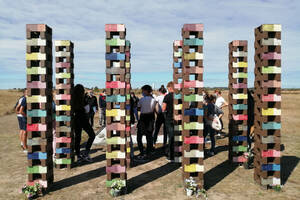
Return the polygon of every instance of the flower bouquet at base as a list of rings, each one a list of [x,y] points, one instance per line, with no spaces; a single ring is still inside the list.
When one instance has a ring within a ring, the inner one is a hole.
[[[32,186],[24,184],[24,186],[23,186],[21,191],[25,194],[27,199],[34,199],[38,197],[42,196],[42,188],[40,184],[38,183],[36,183]]]
[[[111,185],[111,187],[110,192],[111,196],[116,197],[121,195],[124,191],[126,186],[125,181],[126,180],[116,179],[116,181],[115,179]]]

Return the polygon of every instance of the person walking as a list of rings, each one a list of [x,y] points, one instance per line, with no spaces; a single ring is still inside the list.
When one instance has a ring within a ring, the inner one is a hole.
[[[15,112],[16,112],[19,125],[19,137],[21,144],[21,148],[22,148],[24,153],[27,153],[27,134],[26,130],[27,126],[27,115],[26,117],[27,104],[26,100],[27,94],[27,89],[25,88],[23,92],[23,96],[19,98],[15,106]]]
[[[164,98],[167,92],[166,88],[162,85],[159,90],[159,96],[156,97],[156,100],[158,104],[158,111],[155,123],[155,130],[153,136],[153,142],[155,147],[156,145],[157,139],[159,131],[160,131],[161,125],[163,125],[163,146],[166,152],[167,135],[166,134],[166,126],[164,125],[165,121],[164,115],[162,111],[162,106]]]
[[[99,114],[99,123],[100,127],[105,127],[106,123],[106,92],[105,88],[101,94],[100,92],[99,99],[99,105],[100,109]]]
[[[89,105],[90,106],[88,115],[89,119],[89,122],[91,125],[93,129],[94,121],[94,116],[95,114],[98,110],[98,106],[97,99],[94,95],[92,90],[89,90],[86,94],[86,100]]]
[[[77,162],[80,162],[84,160],[89,162],[93,162],[89,155],[90,149],[92,145],[95,138],[95,134],[93,129],[90,123],[89,122],[88,113],[90,112],[85,112],[90,110],[87,109],[88,102],[85,101],[84,87],[80,84],[77,84],[74,88],[72,94],[72,98],[71,103],[73,111],[74,116],[73,120],[74,122],[72,125],[75,131],[75,152],[77,156]],[[81,153],[80,150],[80,146],[82,130],[83,130],[87,133],[89,137],[85,147],[86,148],[85,152]]]
[[[153,140],[152,135],[154,127],[156,101],[155,100],[151,94],[152,92],[152,87],[149,85],[144,85],[142,88],[142,92],[143,96],[138,103],[138,107],[140,110],[140,117],[137,125],[138,129],[137,134],[137,140],[138,146],[140,153],[137,158],[143,160],[143,159],[147,159],[150,157],[151,153],[153,150]],[[143,135],[146,135],[147,144],[146,155],[145,154],[143,145],[142,140]]]
[[[169,140],[168,145],[169,157],[167,158],[170,162],[174,162],[174,120],[173,111],[174,103],[173,98],[174,88],[174,84],[172,81],[167,84],[168,94],[164,97],[162,107],[162,111],[164,112],[165,118],[165,122],[166,130],[168,137]]]
[[[224,108],[228,106],[228,104],[224,98],[223,99],[221,90],[217,89],[216,88],[215,93],[216,98],[215,105],[223,111],[223,107]],[[220,137],[221,135],[221,134],[223,127],[223,122],[221,117],[220,119],[221,125],[222,127],[220,131],[217,131],[217,136]]]

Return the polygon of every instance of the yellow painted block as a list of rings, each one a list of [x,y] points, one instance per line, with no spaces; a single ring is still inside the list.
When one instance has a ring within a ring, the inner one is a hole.
[[[182,51],[178,51],[180,52],[174,52],[174,57],[181,57],[182,55]]]
[[[182,104],[176,104],[178,105],[174,105],[174,109],[177,110],[181,110],[182,108]]]
[[[55,46],[70,46],[70,40],[56,40],[55,42]]]
[[[117,151],[113,151],[111,152],[106,152],[106,159],[115,159],[116,158],[120,159],[125,158],[125,152]]]
[[[106,110],[106,116],[113,117],[118,117],[125,116],[125,110],[116,109],[112,109],[110,110]]]
[[[248,97],[248,95],[246,94],[233,94],[233,99],[247,99]]]
[[[265,116],[271,116],[269,115],[274,116],[281,115],[281,109],[271,108],[267,108],[269,109],[262,109],[262,115]]]
[[[203,165],[195,164],[191,164],[189,165],[184,165],[184,171],[187,172],[192,172],[190,173],[197,172],[204,172],[204,167]]]
[[[263,24],[262,27],[262,31],[281,31],[281,24]]]
[[[46,60],[46,54],[42,53],[26,53],[26,60]]]
[[[130,150],[130,147],[127,147],[126,152],[128,153],[132,152]]]
[[[130,68],[130,62],[126,62],[125,65],[126,68]]]
[[[182,142],[182,136],[181,135],[179,136],[174,136],[174,141]]]
[[[26,98],[27,103],[46,103],[47,99],[46,96],[34,95],[35,96],[30,96]]]
[[[71,106],[69,105],[57,105],[56,107],[56,111],[70,111],[71,110]]]
[[[184,54],[184,59],[187,60],[199,60],[203,59],[203,53],[195,52],[191,53],[188,53]]]
[[[233,62],[233,66],[234,68],[243,67],[245,68],[248,67],[248,63],[246,62]]]

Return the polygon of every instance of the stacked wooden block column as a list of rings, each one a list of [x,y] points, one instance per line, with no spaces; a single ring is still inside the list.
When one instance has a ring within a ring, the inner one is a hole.
[[[68,40],[59,40],[55,41],[56,73],[56,94],[55,98],[56,110],[56,157],[55,162],[57,168],[61,168],[66,167],[70,169],[73,163],[74,159],[73,146],[74,136],[73,131],[71,127],[72,116],[71,109],[71,92],[74,86],[74,67],[73,60],[74,56],[73,51],[74,46],[72,42]]]
[[[204,141],[203,132],[203,98],[202,94],[203,88],[203,24],[185,24],[182,29],[183,51],[182,59],[183,73],[182,105],[182,110],[183,116],[182,123],[183,131],[182,129],[183,141],[183,158],[182,162],[183,168],[183,177],[185,178],[194,177],[198,183],[199,187],[203,187],[203,177],[204,167],[203,163],[204,157],[203,145]]]
[[[107,95],[106,99],[107,105],[106,109],[107,150],[106,154],[107,164],[106,168],[107,178],[106,184],[109,190],[114,179],[119,178],[126,184],[127,175],[126,170],[127,163],[126,160],[126,151],[127,147],[126,140],[127,133],[130,132],[130,122],[126,114],[127,95],[130,88],[130,84],[128,84],[128,75],[130,72],[128,66],[126,69],[126,62],[128,64],[130,57],[130,55],[124,51],[130,49],[128,45],[126,49],[126,42],[125,38],[126,34],[125,24],[105,24],[106,38],[106,85]]]
[[[27,104],[27,115],[28,161],[28,165],[27,169],[28,175],[28,185],[33,185],[36,181],[46,189],[53,181],[53,165],[52,152],[53,154],[52,143],[53,139],[52,132],[52,85],[53,87],[52,78],[52,29],[44,24],[28,24],[26,27],[27,48],[26,52],[27,78],[27,87],[28,91]]]
[[[243,40],[236,40],[229,43],[229,92],[228,96],[229,102],[229,158],[230,162],[238,163],[242,163],[247,161],[246,157],[244,156],[244,152],[247,152],[248,143],[247,140],[247,122],[248,118],[247,111],[248,108],[247,103],[247,80],[248,76],[247,71],[248,66],[247,61],[247,41]]]
[[[131,114],[130,98],[131,86],[131,65],[130,61],[131,55],[130,51],[131,47],[131,44],[129,40],[126,40],[125,43],[125,73],[126,93],[126,157],[127,167],[130,167],[131,159],[131,150],[130,146],[131,138],[131,122],[130,118]]]
[[[260,184],[266,187],[277,185],[280,185],[280,147],[281,113],[281,25],[273,24],[265,24],[255,28],[255,94],[254,96],[256,104],[255,109],[255,155],[254,164],[255,168],[254,179]]]
[[[182,109],[182,96],[181,92],[182,86],[182,40],[175,40],[173,43],[173,78],[175,91],[174,92],[174,136],[175,134],[174,140],[174,144],[175,162],[180,163],[182,162]]]

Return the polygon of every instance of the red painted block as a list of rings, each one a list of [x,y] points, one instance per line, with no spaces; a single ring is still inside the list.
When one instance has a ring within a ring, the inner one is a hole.
[[[56,139],[56,143],[71,143],[71,138],[67,137],[57,137]]]
[[[56,65],[56,68],[69,68],[70,67],[70,63],[64,62],[58,62],[60,63],[56,63],[55,67]]]
[[[181,89],[182,88],[182,84],[180,83],[176,84],[174,84],[174,88],[177,89]]]
[[[280,88],[281,86],[281,82],[279,81],[273,80],[269,80],[271,81],[262,82],[262,87],[269,87]]]
[[[55,98],[57,100],[71,100],[71,95],[65,94],[59,94],[61,95],[56,95]]]
[[[174,46],[183,46],[183,41],[181,40],[175,40],[174,42]]]
[[[233,119],[236,120],[248,120],[248,115],[233,115]]]
[[[204,143],[204,139],[203,137],[195,136],[191,136],[189,137],[184,137],[184,143],[187,144],[202,144]]]
[[[106,24],[105,27],[105,31],[125,31],[125,25],[123,24]]]
[[[199,88],[203,87],[203,82],[201,81],[195,80],[193,81],[184,81],[184,88]]]
[[[272,150],[266,150],[268,151],[263,151],[262,153],[262,157],[280,157],[280,151]]]
[[[184,24],[183,29],[183,31],[203,31],[204,27],[204,25],[202,24]]]
[[[247,41],[245,40],[233,40],[232,45],[235,46],[246,46],[247,45]]]
[[[114,165],[112,166],[107,166],[106,169],[106,173],[125,173],[126,171],[126,170],[125,166],[118,165]]]
[[[265,102],[280,102],[281,100],[281,96],[279,95],[270,94],[268,95],[263,95],[262,97],[262,101]]]
[[[281,59],[281,54],[279,53],[273,52],[269,52],[271,53],[266,53],[262,55],[262,59],[268,59],[266,60],[273,59],[277,60]]]
[[[243,156],[239,156],[237,157],[233,157],[233,162],[242,162],[240,163],[244,162],[247,162],[247,158]]]
[[[247,84],[243,83],[236,83],[238,84],[233,84],[233,88],[235,89],[242,88],[247,88]]]
[[[182,120],[182,115],[174,115],[174,120],[178,120],[176,121],[181,120]]]
[[[27,124],[27,131],[46,131],[47,129],[47,125],[45,124]]]
[[[121,88],[125,88],[125,82],[117,81],[112,81],[110,82],[106,82],[106,88],[117,88],[115,89]]]

